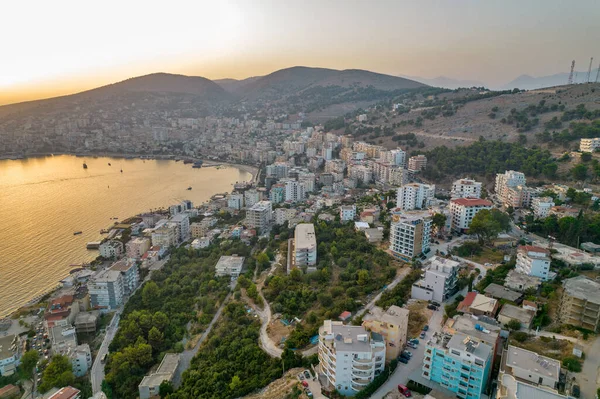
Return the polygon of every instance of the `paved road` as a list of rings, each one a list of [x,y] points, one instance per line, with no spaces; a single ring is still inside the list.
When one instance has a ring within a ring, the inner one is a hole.
[[[382,399],[389,391],[397,391],[397,384],[406,384],[414,373],[420,373],[423,363],[425,344],[425,340],[421,340],[417,348],[418,349],[408,349],[414,354],[408,364],[399,363],[396,369],[384,385],[381,386],[371,397],[371,399]],[[431,337],[435,332],[441,331],[444,311],[442,306],[439,311],[434,311],[429,321],[430,330],[427,333],[427,339]]]
[[[118,329],[122,308],[119,308],[107,328],[105,337],[94,361],[90,375],[92,386],[92,392],[95,394],[101,390],[101,386],[105,375],[104,368],[104,364],[100,361],[104,355],[108,353],[108,348],[114,337]]]
[[[366,312],[371,310],[375,305],[385,291],[392,289],[410,273],[411,269],[410,267],[406,267],[400,271],[397,275],[395,279],[382,290],[371,300],[364,306],[354,313],[357,315],[361,315]]]
[[[581,374],[575,374],[580,385],[581,393],[581,398],[588,399],[594,399],[596,394],[596,390],[600,385],[600,337],[597,337],[592,344],[584,349],[586,356]]]

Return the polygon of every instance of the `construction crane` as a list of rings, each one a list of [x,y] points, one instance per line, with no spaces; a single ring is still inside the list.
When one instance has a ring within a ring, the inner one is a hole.
[[[575,64],[575,60],[573,60],[571,66],[570,73],[568,79],[568,83],[566,84],[570,85],[573,84],[573,76]]]
[[[593,61],[593,57],[591,57],[588,70],[586,81],[586,83],[589,83],[590,81],[591,70]]]

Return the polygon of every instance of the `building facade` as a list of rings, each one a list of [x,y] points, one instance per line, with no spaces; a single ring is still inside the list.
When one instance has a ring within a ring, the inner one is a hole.
[[[427,159],[425,155],[418,155],[416,156],[410,157],[408,161],[408,170],[412,172],[418,172],[426,168],[427,164]]]
[[[412,298],[424,300],[433,300],[440,303],[444,301],[456,292],[458,279],[458,270],[461,263],[451,260],[434,256],[426,267],[424,277],[413,285],[411,291]]]
[[[151,243],[150,239],[143,237],[135,237],[130,240],[126,245],[127,257],[131,259],[139,259],[150,249]]]
[[[348,221],[352,221],[355,219],[356,215],[356,206],[354,205],[344,205],[340,207],[340,220],[343,222]]]
[[[600,148],[600,138],[583,138],[581,139],[580,140],[580,151],[583,152],[593,152],[597,151],[598,148]]]
[[[293,266],[299,268],[307,266],[307,271],[316,271],[317,253],[317,247],[315,230],[313,224],[304,223],[296,225],[294,239],[294,257]]]
[[[435,189],[435,185],[429,185],[417,183],[411,183],[403,186],[399,187],[397,191],[396,206],[406,211],[417,209],[423,209],[429,206],[434,198]]]
[[[535,217],[540,219],[545,218],[549,215],[551,208],[555,206],[555,204],[552,197],[537,197],[532,199],[531,204],[532,209]]]
[[[390,248],[394,256],[406,261],[410,261],[414,257],[429,250],[431,238],[431,230],[432,220],[428,213],[407,213],[400,215],[393,215],[392,222],[390,228]]]
[[[109,240],[102,243],[99,247],[99,255],[106,259],[117,259],[123,254],[124,250],[122,242],[117,240]]]
[[[474,180],[465,178],[466,179],[460,179],[453,182],[451,193],[451,199],[464,198],[481,198],[482,183]]]
[[[582,327],[593,331],[600,332],[600,283],[582,276],[566,279],[563,283],[564,290],[562,295],[558,313],[561,323]]]
[[[123,303],[124,287],[122,274],[118,271],[107,269],[90,279],[87,285],[90,298],[91,307],[106,310],[114,309]]]
[[[475,198],[458,198],[450,201],[451,225],[452,230],[462,232],[468,229],[473,219],[478,212],[484,209],[491,209],[493,205],[491,202],[483,199]]]
[[[551,264],[550,252],[546,249],[534,246],[520,246],[517,251],[517,257],[515,270],[520,273],[540,278],[545,281],[549,279],[550,275],[550,262]]]
[[[386,311],[376,306],[371,309],[363,318],[362,326],[367,330],[380,334],[383,338],[386,345],[386,361],[390,361],[397,358],[401,353],[403,348],[407,341],[408,325],[409,310],[392,304]]]
[[[262,232],[266,231],[270,228],[272,221],[272,214],[273,216],[271,201],[259,201],[247,210],[246,215],[246,224],[250,227],[258,229]]]

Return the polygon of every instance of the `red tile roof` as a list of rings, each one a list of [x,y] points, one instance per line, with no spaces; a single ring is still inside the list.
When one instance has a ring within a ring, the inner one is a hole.
[[[345,311],[339,315],[339,319],[343,321],[345,321],[347,319],[351,316],[351,312],[347,311]]]
[[[71,399],[76,397],[80,394],[80,390],[77,389],[70,386],[69,386],[62,388],[48,399]]]
[[[458,198],[450,201],[452,202],[462,206],[492,206],[491,202],[487,200],[478,198]]]
[[[536,246],[532,246],[527,245],[523,246],[519,246],[519,248],[517,249],[529,252],[536,252],[548,254],[550,253],[550,251],[544,248]]]
[[[477,293],[475,292],[468,292],[465,298],[462,302],[460,302],[457,308],[460,311],[464,311],[462,312],[468,311],[469,307],[471,306],[477,295]]]

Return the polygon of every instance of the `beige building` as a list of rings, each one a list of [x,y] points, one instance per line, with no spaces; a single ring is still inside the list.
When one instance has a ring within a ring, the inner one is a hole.
[[[384,339],[386,346],[386,359],[389,361],[398,357],[407,341],[407,334],[409,310],[393,305],[385,311],[379,307],[374,307],[368,314],[364,316],[362,326],[368,330],[380,334]]]
[[[564,289],[558,313],[562,323],[569,324],[598,332],[600,329],[600,283],[594,281],[583,276],[580,276],[568,279],[563,282]]]
[[[179,364],[180,357],[178,354],[166,353],[157,370],[153,373],[144,377],[138,388],[139,390],[139,399],[148,399],[152,397],[157,397],[159,394],[159,390],[160,384],[164,381],[171,381]]]

